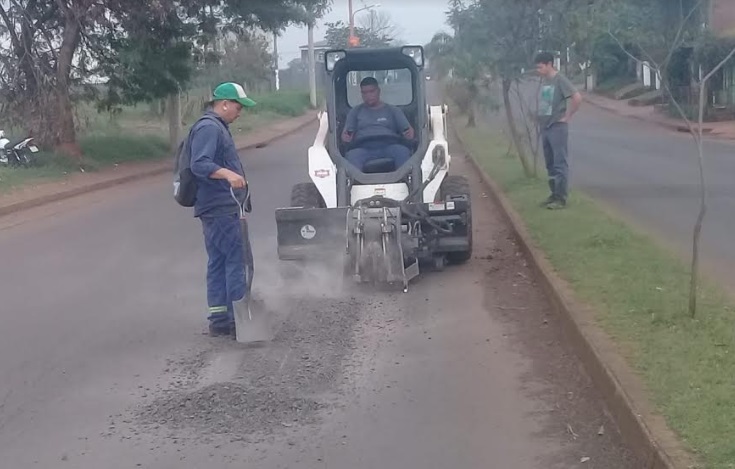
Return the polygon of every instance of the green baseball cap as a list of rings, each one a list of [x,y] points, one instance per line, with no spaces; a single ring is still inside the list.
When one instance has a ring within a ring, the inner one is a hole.
[[[236,83],[230,82],[224,83],[217,86],[213,92],[213,101],[228,100],[239,102],[244,107],[252,107],[256,106],[256,102],[248,98],[242,86]]]

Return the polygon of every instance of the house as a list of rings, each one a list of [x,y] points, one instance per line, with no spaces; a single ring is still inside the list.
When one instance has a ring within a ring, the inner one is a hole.
[[[315,61],[318,63],[324,63],[324,56],[325,52],[331,48],[326,41],[317,41],[314,43],[315,57]],[[308,63],[308,45],[301,45],[300,48],[301,55],[301,59],[304,63]]]
[[[698,100],[699,88],[698,79],[709,72],[708,65],[701,65],[696,57],[696,45],[692,43],[683,43],[671,58],[667,72],[669,89],[676,100],[690,110],[695,116]],[[731,61],[709,80],[707,90],[707,107],[705,112],[707,120],[731,119],[735,110],[735,61]],[[735,46],[735,0],[709,0],[701,18],[701,27],[713,36],[717,42]],[[660,78],[646,62],[638,64],[637,76],[646,88],[661,90],[662,86]],[[695,0],[690,0],[691,4],[696,4]]]
[[[282,88],[287,89],[291,89],[308,90],[308,85],[309,81],[307,63],[308,65],[308,45],[299,46],[300,52],[300,66],[295,68],[290,67],[280,71],[281,83]],[[327,82],[327,73],[324,64],[324,56],[326,51],[332,48],[325,41],[316,41],[314,45],[315,53],[315,65],[317,89],[322,89]]]
[[[718,37],[735,38],[735,3],[731,0],[710,0],[709,10],[709,27]]]

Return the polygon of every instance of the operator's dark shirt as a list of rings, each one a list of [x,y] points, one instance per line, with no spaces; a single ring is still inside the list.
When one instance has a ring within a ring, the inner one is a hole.
[[[353,107],[348,114],[345,124],[345,130],[349,132],[355,132],[353,140],[368,137],[374,137],[400,135],[405,131],[409,129],[410,125],[405,115],[398,107],[385,103],[381,106],[377,108],[370,108],[363,103]]]
[[[212,217],[239,214],[239,206],[232,196],[229,182],[222,179],[213,179],[209,177],[212,173],[222,168],[231,170],[245,177],[244,169],[239,156],[227,123],[211,110],[204,115],[214,116],[221,125],[208,119],[201,119],[194,124],[189,135],[190,141],[191,162],[190,167],[197,180],[198,187],[194,213],[194,217]],[[243,201],[243,190],[235,190],[235,195]]]

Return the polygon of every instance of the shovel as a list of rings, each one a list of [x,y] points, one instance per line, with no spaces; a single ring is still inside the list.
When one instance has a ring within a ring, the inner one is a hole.
[[[249,189],[243,203],[237,198],[232,188],[230,188],[231,195],[236,201],[240,209],[240,221],[242,232],[243,251],[245,255],[245,279],[246,285],[244,298],[233,303],[237,343],[252,343],[265,342],[271,340],[271,334],[267,311],[261,308],[251,309],[251,295],[254,270],[254,265],[247,221],[244,213],[251,211]]]

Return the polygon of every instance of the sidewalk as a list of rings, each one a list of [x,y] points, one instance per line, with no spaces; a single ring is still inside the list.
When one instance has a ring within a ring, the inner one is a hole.
[[[171,172],[173,178],[173,161],[169,157],[162,161],[122,164],[96,172],[71,174],[63,179],[26,185],[0,197],[0,216],[39,206],[148,177]],[[277,121],[262,128],[251,131],[247,135],[235,136],[234,140],[238,150],[264,147],[273,141],[304,128],[317,119],[317,111],[308,111],[304,116]]]
[[[616,100],[608,98],[592,93],[583,93],[585,102],[618,115],[643,121],[656,124],[677,132],[690,132],[684,120],[675,119],[665,116],[655,111],[654,106],[632,106],[628,104],[627,100]],[[735,122],[731,121],[725,122],[705,123],[703,126],[703,133],[709,137],[728,140],[735,140]]]

